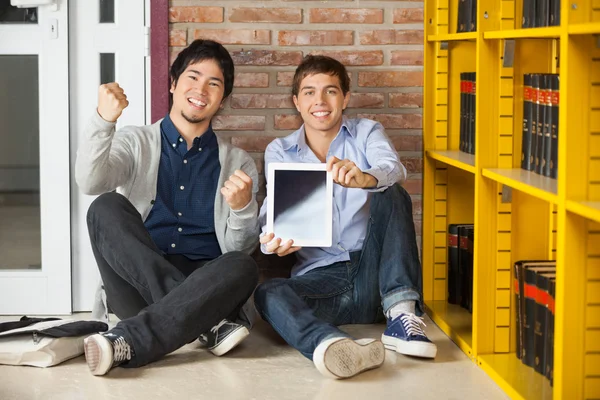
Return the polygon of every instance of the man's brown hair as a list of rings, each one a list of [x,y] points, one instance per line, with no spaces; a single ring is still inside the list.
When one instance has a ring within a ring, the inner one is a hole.
[[[325,74],[339,77],[340,86],[344,96],[350,91],[350,80],[346,69],[342,63],[330,57],[318,55],[308,55],[303,60],[296,70],[293,80],[292,93],[294,96],[298,96],[300,85],[303,79],[308,76],[318,74]]]

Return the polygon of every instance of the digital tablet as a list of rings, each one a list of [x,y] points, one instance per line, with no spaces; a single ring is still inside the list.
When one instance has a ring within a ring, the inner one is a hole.
[[[326,164],[294,163],[270,163],[268,167],[268,178],[267,193],[268,199],[267,222],[267,232],[275,234],[275,238],[281,238],[283,243],[290,239],[294,241],[293,246],[308,247],[330,247],[332,243],[332,221],[333,181],[331,173],[326,171]]]

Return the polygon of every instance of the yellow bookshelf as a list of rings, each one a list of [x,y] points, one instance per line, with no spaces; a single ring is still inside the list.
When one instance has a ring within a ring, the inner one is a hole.
[[[427,312],[436,324],[513,399],[600,399],[600,0],[561,1],[561,26],[521,29],[523,0],[478,0],[477,32],[456,33],[458,0],[433,0],[425,2],[424,146],[423,247],[423,289]],[[554,361],[554,385],[523,363],[515,356],[516,338],[513,262],[523,259],[553,259],[557,261],[557,274]],[[523,75],[527,73],[551,73],[560,75],[558,179],[552,179],[520,169],[523,109]],[[447,302],[447,227],[454,223],[475,223],[473,313]],[[460,76],[461,72],[477,72],[475,156],[459,151],[460,114]]]

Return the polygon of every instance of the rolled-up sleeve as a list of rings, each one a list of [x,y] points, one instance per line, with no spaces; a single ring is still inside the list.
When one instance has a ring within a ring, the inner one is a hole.
[[[362,172],[372,175],[378,180],[377,188],[367,189],[371,191],[382,191],[396,183],[402,183],[406,180],[407,172],[405,167],[401,162],[397,153],[390,140],[386,134],[382,125],[377,122],[367,137],[366,150],[366,155],[370,168]]]

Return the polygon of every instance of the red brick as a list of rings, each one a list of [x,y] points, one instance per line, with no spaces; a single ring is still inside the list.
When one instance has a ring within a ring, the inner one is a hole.
[[[261,109],[268,108],[270,109],[275,108],[281,109],[290,108],[295,108],[291,94],[233,94],[231,101],[231,107],[235,109],[240,109],[257,108]]]
[[[248,8],[238,7],[232,9],[229,15],[229,22],[259,22],[282,23],[293,23],[297,24],[302,23],[302,10],[297,8]]]
[[[417,50],[403,50],[399,51],[392,51],[391,65],[423,65],[423,51]]]
[[[284,46],[316,46],[329,45],[333,46],[340,45],[353,45],[353,31],[349,30],[341,31],[311,31],[305,30],[303,31],[279,31],[278,37],[279,45]]]
[[[351,93],[350,100],[348,106],[350,108],[384,108],[384,93]]]
[[[215,130],[231,130],[235,131],[246,130],[264,130],[266,121],[266,116],[255,116],[225,115],[223,116],[217,116],[213,118],[213,126]]]
[[[395,9],[393,17],[393,23],[397,24],[402,23],[416,23],[423,22],[424,17],[423,12],[423,8],[407,8],[405,9]]]
[[[211,7],[189,6],[179,6],[177,7],[170,7],[169,12],[169,22],[186,22],[209,23],[220,23],[224,21],[223,16],[223,7]]]
[[[268,144],[272,142],[276,137],[264,136],[239,136],[237,137],[232,137],[231,141],[233,145],[242,149],[249,152],[264,152]]]
[[[235,29],[196,29],[194,32],[194,38],[197,39],[201,38],[213,40],[225,45],[228,44],[271,44],[271,39],[270,30]]]
[[[170,47],[177,46],[186,46],[187,44],[187,30],[173,29],[172,28],[169,32],[169,45]]]
[[[396,30],[390,29],[388,30],[379,30],[367,31],[360,33],[360,44],[365,45],[373,45],[402,44],[423,44],[424,38],[424,34],[423,30]]]
[[[416,71],[390,71],[386,72],[358,72],[358,85],[361,87],[417,87],[423,86],[423,73]]]
[[[417,195],[412,195],[414,196],[411,196],[413,208],[413,216],[416,215],[421,215],[422,213],[422,200],[421,196]],[[404,158],[400,161],[404,162]]]
[[[291,115],[274,115],[274,125],[275,129],[280,130],[296,130],[300,128],[303,123],[302,119],[300,115],[293,114]]]
[[[415,173],[421,173],[422,171],[422,161],[423,161],[422,157],[400,157],[401,162],[403,163],[406,168],[408,173],[410,174]]]
[[[412,195],[417,194],[422,194],[422,183],[423,185],[422,179],[418,178],[420,179],[408,179],[401,185],[405,188],[408,193]]]
[[[422,115],[418,114],[359,114],[358,116],[361,118],[366,118],[374,120],[379,122],[387,129],[418,129],[422,128]]]
[[[269,73],[243,73],[239,72],[235,74],[234,87],[241,88],[265,88],[269,86]]]
[[[393,136],[390,138],[393,144],[397,151],[422,151],[423,147],[422,146],[422,136],[412,135],[399,135],[397,136]]]
[[[277,86],[292,86],[293,82],[294,72],[277,72]]]
[[[310,23],[344,23],[367,24],[379,24],[383,23],[383,9],[351,8],[346,9],[338,8],[315,8],[310,10]]]
[[[389,102],[389,108],[419,108],[423,107],[423,97],[422,93],[390,93]]]
[[[325,55],[333,58],[339,61],[346,66],[366,66],[383,65],[383,51],[377,50],[375,51],[314,51],[309,54],[318,55]]]
[[[284,51],[262,50],[242,50],[240,51],[234,51],[230,52],[235,64],[238,65],[255,65],[264,66],[268,65],[275,66],[297,66],[302,60],[302,52],[298,51]]]

